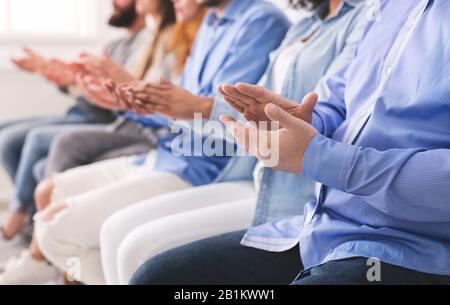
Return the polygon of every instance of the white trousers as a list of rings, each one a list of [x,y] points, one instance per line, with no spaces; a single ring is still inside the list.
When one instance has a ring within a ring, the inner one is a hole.
[[[253,217],[256,204],[256,192],[252,182],[235,182],[210,185],[177,192],[147,200],[118,212],[107,220],[104,224],[101,231],[101,247],[103,268],[107,284],[127,284],[138,267],[148,259],[167,250],[198,240],[217,235],[249,228]]]
[[[153,171],[154,155],[152,155],[145,166],[137,166],[133,164],[133,158],[122,158],[110,160],[74,169],[54,177],[55,186],[52,203],[66,203],[69,207],[56,215],[53,220],[49,222],[43,221],[38,213],[35,218],[35,227],[36,239],[41,250],[50,262],[73,277],[87,284],[105,284],[100,259],[100,232],[103,222],[117,211],[146,199],[191,187],[191,185],[174,174]]]

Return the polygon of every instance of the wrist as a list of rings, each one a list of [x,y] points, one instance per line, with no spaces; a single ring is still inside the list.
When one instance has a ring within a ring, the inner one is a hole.
[[[199,97],[198,103],[199,107],[197,112],[201,113],[204,119],[210,119],[212,111],[213,103],[213,98],[207,97]]]

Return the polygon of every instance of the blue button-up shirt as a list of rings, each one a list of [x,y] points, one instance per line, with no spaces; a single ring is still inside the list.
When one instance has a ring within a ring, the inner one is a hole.
[[[228,83],[246,82],[255,83],[260,79],[268,64],[270,53],[280,45],[291,24],[285,15],[273,5],[265,1],[257,0],[233,0],[221,16],[216,15],[215,9],[208,12],[200,28],[190,56],[187,62],[181,77],[181,87],[196,95],[214,97],[216,93],[215,89],[219,84]],[[197,156],[196,146],[193,142],[203,143],[204,139],[197,139],[202,136],[192,132],[192,149],[179,148],[186,154],[182,156],[178,156],[172,153],[172,146],[174,139],[179,135],[175,134],[161,140],[158,151],[155,169],[161,171],[171,172],[190,182],[194,186],[204,185],[214,181],[229,161],[229,157],[221,156]],[[188,150],[193,156],[186,155]],[[212,116],[213,121],[219,119]]]
[[[353,57],[367,23],[366,19],[367,7],[365,0],[344,0],[341,5],[332,16],[325,18],[329,11],[328,3],[325,3],[290,29],[280,48],[272,54],[271,61],[260,83],[271,90],[277,62],[286,60],[281,55],[285,49],[301,41],[307,41],[296,53],[285,76],[277,77],[284,78],[282,90],[277,93],[296,101],[301,101],[302,97],[315,89],[321,98],[325,95],[324,86],[327,79],[348,64]],[[297,202],[307,202],[314,197],[314,182],[304,176],[276,171],[269,168],[265,168],[262,176],[253,225],[257,226],[272,221],[284,218],[288,216],[302,214],[304,206]],[[234,157],[222,173],[220,181],[251,180],[256,162],[255,158],[241,157]],[[255,239],[260,240],[258,235],[249,231],[245,239],[250,243]],[[214,109],[218,112],[223,109]]]
[[[375,257],[387,263],[422,272],[450,276],[450,36],[450,2],[445,0],[415,0],[393,1],[381,1],[381,20],[369,24],[366,34],[352,63],[328,80],[328,96],[316,106],[313,124],[322,133],[313,139],[306,152],[303,165],[305,175],[324,185],[317,199],[307,203],[303,217],[297,217],[259,227],[265,237],[273,237],[271,245],[282,251],[290,248],[300,241],[301,258],[305,267],[309,268],[334,260],[356,257]]]

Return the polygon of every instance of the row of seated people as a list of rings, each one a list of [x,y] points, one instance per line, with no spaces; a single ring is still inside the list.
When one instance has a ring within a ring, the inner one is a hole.
[[[264,0],[113,0],[114,12],[108,24],[127,30],[127,37],[109,44],[102,55],[83,53],[71,62],[47,58],[28,48],[24,57],[12,60],[20,69],[40,75],[76,100],[74,106],[62,117],[31,118],[0,125],[1,161],[17,187],[2,231],[5,241],[20,237],[28,224],[34,229],[29,247],[18,257],[13,257],[0,274],[0,284],[35,284],[53,281],[65,273],[70,279],[90,285],[233,284],[265,285],[352,284],[450,284],[450,152],[449,132],[450,72],[450,2],[442,0],[367,1],[363,0],[289,0],[289,5],[303,17],[293,25],[282,11]]]

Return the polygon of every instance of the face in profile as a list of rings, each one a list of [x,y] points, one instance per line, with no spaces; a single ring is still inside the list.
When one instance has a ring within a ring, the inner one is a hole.
[[[113,0],[113,6],[114,10],[113,14],[110,18],[108,23],[112,26],[117,27],[126,27],[130,26],[136,21],[137,15],[135,8],[135,0]]]
[[[197,13],[199,9],[199,5],[198,5],[196,0],[172,0],[173,3],[177,21],[182,23],[193,19]]]

